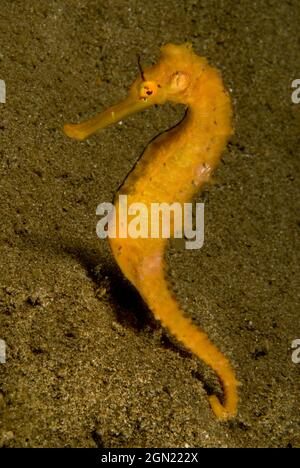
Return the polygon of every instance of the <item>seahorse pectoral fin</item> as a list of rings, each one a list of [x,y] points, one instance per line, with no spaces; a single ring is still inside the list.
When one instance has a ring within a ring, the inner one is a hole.
[[[79,140],[83,140],[87,138],[92,134],[106,127],[115,123],[132,114],[143,110],[152,105],[152,104],[145,100],[134,95],[130,94],[126,99],[96,115],[90,119],[80,124],[66,124],[63,128],[65,134],[70,137]]]

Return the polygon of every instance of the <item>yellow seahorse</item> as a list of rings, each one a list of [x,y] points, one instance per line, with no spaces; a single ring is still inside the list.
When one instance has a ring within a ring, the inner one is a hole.
[[[119,121],[128,115],[145,109],[155,104],[162,104],[168,101],[185,104],[188,108],[185,117],[180,124],[159,136],[149,144],[134,169],[128,176],[118,193],[128,195],[128,204],[142,201],[149,209],[152,203],[169,203],[178,202],[182,204],[190,200],[203,184],[208,181],[221,156],[229,137],[232,133],[232,110],[230,100],[217,70],[208,65],[207,59],[195,55],[189,42],[181,45],[168,44],[162,47],[160,60],[154,65],[145,69],[132,84],[127,98],[119,104],[113,106],[84,123],[64,125],[64,132],[70,137],[82,140],[100,129]],[[210,404],[215,415],[220,419],[225,420],[236,415],[238,399],[237,390],[238,383],[228,360],[209,339],[207,335],[200,329],[184,314],[169,288],[165,277],[166,269],[164,254],[167,240],[163,238],[122,238],[117,234],[116,238],[109,237],[110,245],[116,260],[124,274],[136,288],[157,319],[187,348],[215,371],[221,382],[224,394],[222,403],[215,394],[209,397]],[[116,220],[120,209],[118,196],[115,200]]]

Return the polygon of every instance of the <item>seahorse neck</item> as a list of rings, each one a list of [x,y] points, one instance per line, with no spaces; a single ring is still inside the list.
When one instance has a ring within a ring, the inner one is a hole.
[[[201,157],[207,157],[207,162],[214,166],[218,163],[221,151],[219,151],[220,147],[226,144],[229,137],[233,132],[232,127],[232,111],[229,97],[222,84],[221,80],[218,75],[213,81],[204,83],[193,97],[188,104],[186,116],[179,126],[178,131],[185,142],[185,150],[193,152],[195,155],[201,153]]]

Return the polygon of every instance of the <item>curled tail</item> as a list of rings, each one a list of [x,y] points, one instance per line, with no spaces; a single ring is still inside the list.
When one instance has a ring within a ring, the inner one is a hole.
[[[149,239],[147,249],[140,248],[136,249],[133,242],[132,249],[124,249],[117,247],[119,253],[116,257],[121,268],[126,276],[135,286],[154,315],[169,332],[180,342],[195,355],[202,360],[215,371],[219,378],[223,388],[224,395],[223,404],[215,394],[209,397],[210,406],[218,419],[225,420],[236,416],[238,397],[237,392],[238,382],[228,360],[209,339],[207,335],[188,318],[184,314],[169,289],[165,277],[165,262],[163,256],[163,246],[158,240],[155,249],[149,249]],[[118,242],[111,242],[114,251]]]

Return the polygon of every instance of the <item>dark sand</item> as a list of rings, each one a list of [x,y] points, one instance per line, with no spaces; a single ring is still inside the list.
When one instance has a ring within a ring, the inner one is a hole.
[[[7,364],[0,364],[0,445],[7,447],[184,447],[300,447],[300,366],[291,362],[291,341],[300,337],[299,302],[299,184],[300,106],[291,103],[291,81],[300,77],[300,0],[240,1],[132,1],[2,0],[0,11],[0,78],[7,82],[7,103],[0,104],[1,200],[1,268],[0,272],[1,338],[7,341]],[[206,202],[205,246],[200,251],[188,251],[171,246],[167,255],[174,288],[185,310],[206,330],[213,341],[230,358],[241,382],[239,412],[234,421],[221,424],[215,419],[208,405],[207,388],[219,388],[214,373],[170,339],[155,321],[117,269],[106,242],[96,238],[96,205],[110,199],[150,139],[177,122],[183,114],[183,108],[168,105],[136,115],[82,143],[67,139],[60,130],[65,122],[82,120],[122,98],[137,73],[136,52],[146,65],[157,60],[160,45],[169,42],[179,43],[191,40],[195,50],[220,69],[234,100],[236,132],[216,173],[216,183],[195,199]]]

